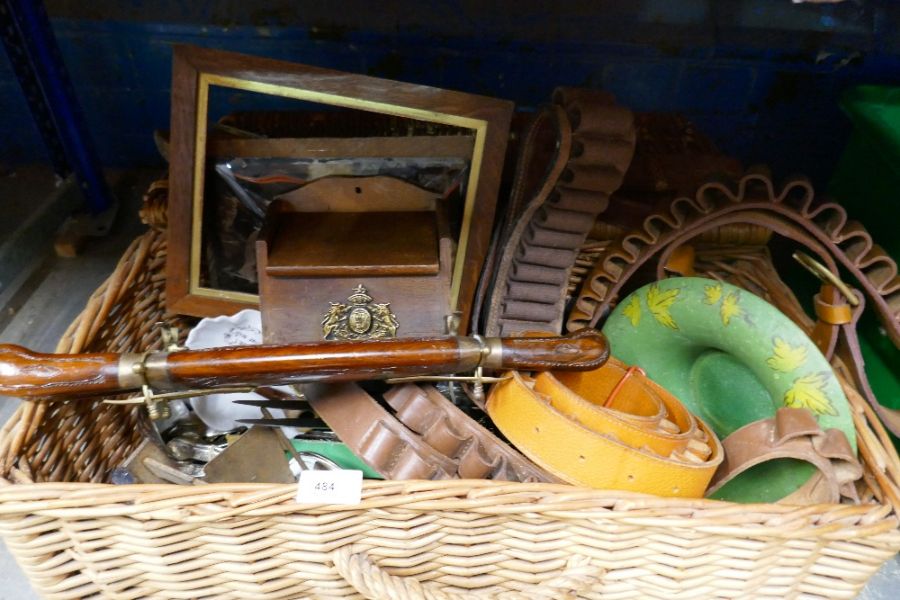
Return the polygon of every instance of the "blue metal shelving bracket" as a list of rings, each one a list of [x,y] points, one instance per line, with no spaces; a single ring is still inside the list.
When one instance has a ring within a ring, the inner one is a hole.
[[[115,212],[115,203],[104,178],[102,169],[82,112],[64,64],[46,11],[41,0],[0,0],[0,35],[44,142],[57,175],[64,178],[73,172],[86,201],[88,211],[95,218]],[[93,234],[106,233],[98,229],[107,229],[111,218],[99,218],[107,225],[94,228]]]

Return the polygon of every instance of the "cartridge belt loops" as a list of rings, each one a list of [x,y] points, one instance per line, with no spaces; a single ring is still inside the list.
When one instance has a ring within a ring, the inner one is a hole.
[[[356,383],[335,384],[306,384],[304,391],[311,406],[349,448],[373,469],[388,479],[489,479],[505,481],[521,481],[557,482],[556,478],[530,462],[463,412],[431,386],[408,383],[392,387],[383,397],[394,412],[387,410]]]
[[[610,195],[620,187],[634,152],[636,133],[632,112],[614,103],[612,96],[592,90],[562,87],[554,92],[552,105],[539,112],[523,141],[523,148],[505,218],[505,228],[492,249],[493,261],[488,267],[478,294],[486,306],[484,333],[507,336],[534,330],[561,332],[570,272],[579,251],[598,215],[605,210]],[[480,330],[476,312],[473,328]],[[493,282],[493,289],[487,292],[487,282]]]

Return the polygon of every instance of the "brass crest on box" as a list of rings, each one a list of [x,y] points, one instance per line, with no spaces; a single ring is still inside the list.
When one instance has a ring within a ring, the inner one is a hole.
[[[331,307],[323,318],[322,324],[324,340],[353,340],[395,338],[399,324],[390,308],[390,303],[375,303],[364,287],[360,283],[347,299],[348,304],[331,302]]]

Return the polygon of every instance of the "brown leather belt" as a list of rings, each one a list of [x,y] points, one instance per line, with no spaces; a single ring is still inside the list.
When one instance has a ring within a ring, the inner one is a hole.
[[[791,180],[779,193],[770,179],[763,174],[748,174],[739,181],[736,189],[720,183],[710,183],[701,187],[694,198],[678,198],[665,210],[645,217],[641,230],[630,233],[609,246],[586,279],[565,327],[577,329],[589,324],[593,326],[606,315],[630,276],[654,257],[658,258],[657,277],[665,277],[664,266],[682,244],[711,229],[734,223],[749,223],[765,227],[804,246],[817,256],[832,273],[839,273],[839,267],[846,269],[862,289],[895,345],[900,346],[900,279],[897,275],[897,265],[871,238],[861,225],[848,219],[843,207],[833,203],[816,203],[813,188],[803,179]],[[858,387],[892,432],[900,436],[900,413],[879,404],[867,381],[855,328],[860,309],[850,321],[829,324],[820,315],[821,327],[829,337],[826,346],[843,359]]]
[[[524,139],[513,188],[504,219],[505,227],[494,241],[478,297],[483,302],[489,281],[493,283],[487,308],[485,334],[506,336],[527,331],[561,332],[568,275],[579,250],[598,215],[606,208],[609,196],[620,186],[634,151],[635,133],[632,112],[615,105],[609,94],[574,88],[559,88],[554,93],[554,105],[539,112]],[[472,329],[477,331],[480,323],[476,320]]]
[[[885,406],[879,403],[871,387],[864,368],[865,364],[857,334],[857,325],[866,307],[865,297],[857,290],[850,290],[857,300],[857,305],[851,308],[845,297],[832,286],[824,284],[814,300],[817,319],[811,336],[825,356],[830,359],[834,356],[840,359],[836,366],[842,369],[853,382],[857,389],[872,407],[885,426],[896,435],[900,436],[900,411]]]

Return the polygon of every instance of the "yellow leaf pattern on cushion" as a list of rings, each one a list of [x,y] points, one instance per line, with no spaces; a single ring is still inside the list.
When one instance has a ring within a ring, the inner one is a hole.
[[[647,305],[650,312],[659,323],[669,328],[677,330],[678,326],[670,314],[669,309],[677,299],[681,289],[677,288],[661,291],[656,284],[652,284],[648,290],[647,295]]]
[[[795,408],[807,408],[818,415],[827,414],[837,417],[837,413],[824,390],[829,374],[828,372],[819,372],[805,375],[796,379],[790,389],[784,395],[784,406]]]
[[[641,316],[640,302],[639,298],[636,294],[631,296],[631,298],[623,310],[623,313],[629,320],[634,327],[638,326]]]
[[[722,284],[716,284],[714,285],[710,285],[704,286],[704,296],[705,294],[704,302],[709,305],[714,305],[720,300],[722,293]]]
[[[739,305],[739,294],[736,292],[729,292],[724,298],[720,309],[720,313],[723,325],[728,326],[732,318],[744,315],[744,310]]]
[[[782,338],[776,336],[773,340],[773,355],[766,360],[767,364],[771,369],[787,373],[792,371],[804,364],[807,358],[807,349],[803,346],[792,346]]]

